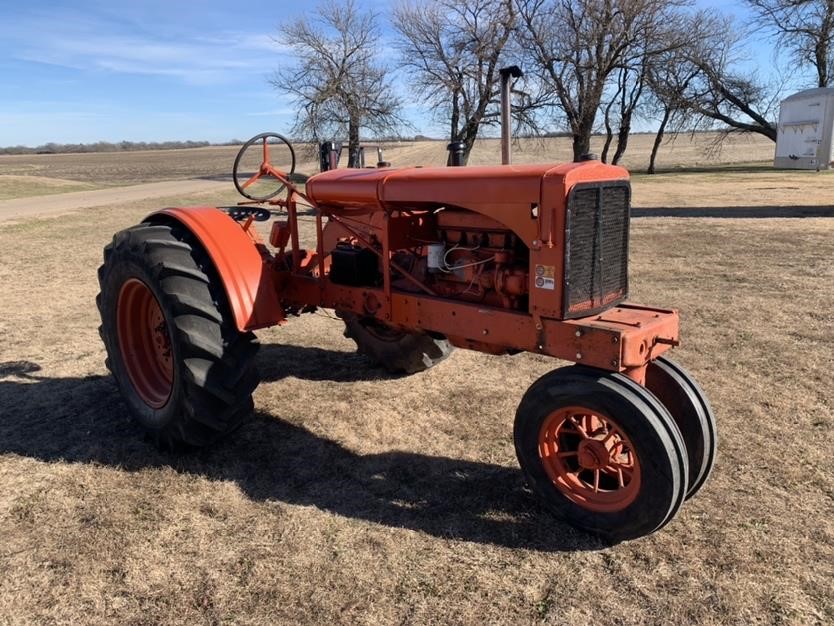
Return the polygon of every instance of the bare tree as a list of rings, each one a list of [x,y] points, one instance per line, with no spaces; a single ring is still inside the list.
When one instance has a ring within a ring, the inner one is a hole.
[[[749,132],[762,134],[775,142],[777,132],[775,121],[782,85],[771,80],[766,82],[759,80],[756,72],[739,68],[742,47],[746,39],[746,33],[736,27],[732,18],[712,15],[713,25],[684,50],[687,60],[697,71],[694,78],[689,81],[681,95],[691,112],[719,123],[724,126],[725,133],[736,132]]]
[[[314,141],[348,135],[349,167],[356,166],[362,128],[379,136],[394,135],[404,122],[399,113],[402,104],[392,90],[388,69],[376,60],[376,48],[380,39],[376,13],[359,11],[354,0],[324,0],[310,17],[301,18],[281,30],[280,41],[295,52],[296,64],[279,70],[271,82],[276,89],[292,96],[298,108],[293,132],[306,139]]]
[[[731,133],[757,133],[776,141],[775,118],[783,86],[780,81],[762,81],[752,72],[741,64],[747,32],[737,27],[732,17],[723,16],[713,11],[701,11],[687,17],[679,25],[680,38],[687,40],[686,45],[672,49],[660,56],[650,65],[647,82],[654,106],[660,113],[660,121],[650,158],[648,173],[654,173],[658,151],[665,135],[670,131],[673,138],[680,132],[713,129],[719,131],[715,144],[717,150]]]
[[[694,45],[697,40],[697,34],[689,28],[682,28],[680,24],[692,22],[690,15],[682,12],[674,12],[675,21],[660,20],[651,28],[654,35],[652,41],[642,40],[635,41],[624,56],[622,63],[615,72],[613,94],[609,99],[604,112],[604,123],[606,131],[606,139],[601,157],[603,162],[607,162],[609,150],[613,144],[614,136],[613,120],[617,121],[616,147],[610,162],[619,164],[627,149],[633,123],[636,118],[644,116],[649,109],[646,95],[650,73],[655,72],[664,66],[685,47]]]
[[[515,12],[512,0],[405,0],[394,9],[393,22],[399,36],[397,44],[401,55],[401,65],[413,78],[412,88],[433,110],[439,119],[448,120],[450,140],[464,142],[464,162],[466,162],[481,127],[498,124],[500,117],[498,106],[500,77],[499,70],[509,59],[509,47],[515,26]],[[534,98],[515,90],[516,105],[513,110],[517,123],[533,125]]]
[[[686,94],[690,84],[698,75],[699,69],[688,61],[685,55],[678,49],[658,58],[656,63],[651,64],[647,71],[646,80],[654,109],[660,112],[659,124],[652,147],[647,173],[653,175],[656,171],[656,160],[661,145],[669,130],[673,140],[680,131],[687,127],[692,128],[697,124],[698,119],[693,113],[686,100]]]
[[[755,21],[758,25],[775,34],[779,45],[791,53],[800,66],[810,65],[816,72],[817,86],[824,87],[831,85],[834,80],[834,0],[744,0],[756,16]]]
[[[643,94],[646,83],[646,77],[650,63],[650,58],[644,57],[638,60],[636,67],[624,66],[618,70],[616,78],[616,90],[605,108],[604,121],[606,132],[606,138],[601,156],[602,162],[608,162],[608,154],[614,138],[612,122],[612,110],[616,110],[618,123],[616,148],[610,163],[618,164],[626,151],[634,118],[639,107],[643,100]]]
[[[701,48],[709,49],[717,38],[721,39],[728,23],[713,12],[701,11],[684,17],[669,28],[667,36],[685,42],[681,47],[671,47],[666,51],[656,56],[646,66],[646,84],[648,91],[647,107],[659,113],[659,122],[650,156],[647,174],[655,174],[656,162],[660,146],[667,135],[672,141],[684,130],[692,131],[710,126],[713,119],[696,114],[688,98],[692,96],[690,86],[701,74],[700,65],[692,60],[705,56]]]
[[[549,86],[565,116],[573,138],[574,159],[578,159],[590,150],[590,140],[601,103],[612,76],[621,68],[637,65],[636,60],[661,53],[670,45],[682,45],[679,41],[671,42],[662,36],[663,28],[677,18],[677,8],[686,4],[685,0],[515,0],[518,9],[522,41],[541,80]]]

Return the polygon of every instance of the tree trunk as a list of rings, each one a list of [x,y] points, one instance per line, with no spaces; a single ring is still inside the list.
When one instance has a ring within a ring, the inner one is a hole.
[[[579,162],[583,156],[590,152],[590,146],[591,126],[585,129],[581,129],[577,132],[573,134],[573,158],[574,162]]]
[[[460,107],[457,93],[453,91],[452,98],[452,107],[450,123],[450,142],[460,141],[459,125],[460,115]],[[447,161],[446,166],[452,166],[452,152],[448,151]]]
[[[615,165],[619,164],[627,148],[630,133],[631,119],[631,115],[629,112],[623,119],[618,131],[617,142],[617,146],[613,157],[611,163]]]
[[[452,106],[450,124],[450,141],[455,141],[459,131],[460,107],[457,93],[452,93]]]
[[[467,126],[463,129],[459,140],[464,142],[464,149],[462,157],[462,165],[467,165],[470,154],[474,146],[474,143],[477,137],[478,128],[478,124],[467,124]]]
[[[359,167],[359,159],[360,137],[359,133],[360,129],[360,125],[359,121],[355,119],[351,119],[349,123],[349,128],[348,132],[349,136],[348,149],[348,153],[349,157],[348,162],[348,167],[351,168]]]
[[[818,87],[823,88],[828,86],[828,45],[821,42],[815,46],[815,52],[816,68],[818,76]]]
[[[598,106],[594,108],[584,111],[582,115],[571,124],[573,135],[573,157],[575,162],[581,161],[583,156],[589,154],[591,150],[591,138],[593,131],[594,123]]]
[[[665,107],[662,120],[655,137],[650,157],[649,165],[647,170],[647,174],[654,174],[656,170],[655,169],[656,159],[665,131],[667,125],[671,115],[671,107]]]
[[[610,121],[610,110],[614,101],[613,97],[605,109],[604,121],[606,133],[606,138],[603,149],[600,156],[600,160],[604,163],[607,163],[608,154],[613,138],[613,130]]]

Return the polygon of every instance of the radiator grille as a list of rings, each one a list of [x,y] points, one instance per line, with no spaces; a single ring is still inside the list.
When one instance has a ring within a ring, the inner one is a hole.
[[[628,292],[628,252],[630,188],[628,183],[606,184],[590,183],[576,185],[569,194],[566,218],[566,233],[563,318],[571,318],[590,315],[624,300]]]

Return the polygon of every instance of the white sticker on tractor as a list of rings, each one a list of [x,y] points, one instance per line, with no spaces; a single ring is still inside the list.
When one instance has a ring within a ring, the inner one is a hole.
[[[555,266],[536,265],[535,270],[535,279],[534,283],[537,288],[551,290],[555,290]]]

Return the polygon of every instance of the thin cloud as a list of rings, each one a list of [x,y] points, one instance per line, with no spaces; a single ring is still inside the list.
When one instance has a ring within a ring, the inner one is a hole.
[[[69,19],[50,18],[28,25],[26,19],[18,22],[15,29],[0,27],[0,37],[16,40],[14,57],[19,60],[48,64],[79,70],[112,72],[119,74],[150,75],[174,78],[190,84],[216,84],[236,82],[268,73],[280,60],[281,46],[274,42],[268,34],[251,34],[225,30],[213,36],[205,35],[167,39],[135,33],[125,33],[122,25],[110,21],[87,19],[73,16]],[[39,35],[36,39],[28,35],[35,30]]]

